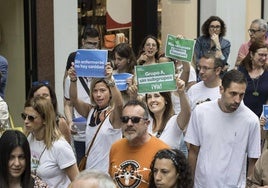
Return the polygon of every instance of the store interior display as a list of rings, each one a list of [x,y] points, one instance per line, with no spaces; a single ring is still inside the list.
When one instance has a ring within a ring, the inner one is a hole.
[[[111,30],[107,30],[106,27],[106,9],[107,11],[106,4],[106,0],[78,0],[78,23],[79,37],[78,35],[79,46],[81,46],[81,39],[84,28],[88,26],[94,27],[99,31],[101,40],[101,44],[102,48],[110,50],[111,49],[117,44],[120,42],[124,42],[129,41],[127,42],[131,43],[130,36],[130,32],[131,28],[121,29]]]

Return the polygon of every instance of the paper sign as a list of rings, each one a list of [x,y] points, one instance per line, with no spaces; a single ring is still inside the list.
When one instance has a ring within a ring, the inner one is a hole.
[[[173,91],[177,89],[175,78],[175,67],[173,62],[165,62],[167,63],[163,63],[147,65],[135,66],[135,73],[137,77],[138,93],[142,93],[159,92]]]
[[[74,68],[75,66],[76,73],[78,77],[89,77],[104,78],[105,76],[105,66],[107,62],[107,58],[108,52],[107,50],[85,49],[79,49],[76,54]]]
[[[266,119],[266,123],[263,128],[264,130],[268,130],[268,105],[263,105],[263,115]]]
[[[128,86],[127,82],[125,81],[129,78],[133,76],[132,74],[128,73],[120,73],[116,74],[113,74],[114,79],[115,83],[116,87],[117,85],[118,90],[122,91],[127,90]]]
[[[180,39],[175,36],[171,35],[168,34],[165,49],[165,56],[168,57],[175,59],[182,60],[180,61],[192,62],[193,55],[194,51],[195,40],[184,39]]]

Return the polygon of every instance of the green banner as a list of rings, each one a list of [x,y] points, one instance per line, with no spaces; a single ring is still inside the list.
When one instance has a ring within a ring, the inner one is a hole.
[[[178,38],[175,36],[168,34],[165,49],[165,53],[166,57],[169,57],[175,59],[182,60],[180,61],[192,62],[192,59],[194,50],[195,40],[183,39]]]
[[[145,93],[156,92],[160,92],[173,91],[177,89],[175,77],[175,67],[173,62],[168,62],[164,63],[160,63],[148,65],[135,66],[135,74],[137,77],[138,93],[140,94]]]

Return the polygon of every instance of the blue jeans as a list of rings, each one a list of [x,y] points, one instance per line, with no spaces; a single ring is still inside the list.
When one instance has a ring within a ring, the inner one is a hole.
[[[74,143],[75,153],[76,151],[77,164],[79,164],[79,163],[84,155],[85,155],[85,142],[81,141],[75,141],[74,139]]]

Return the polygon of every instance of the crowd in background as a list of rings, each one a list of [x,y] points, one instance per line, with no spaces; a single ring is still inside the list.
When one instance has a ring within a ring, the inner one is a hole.
[[[136,56],[129,43],[121,43],[109,50],[109,58],[104,68],[105,78],[78,77],[75,68],[75,58],[78,52],[73,52],[68,55],[63,81],[64,99],[64,114],[58,113],[57,96],[48,82],[33,82],[21,114],[24,123],[23,132],[11,129],[9,118],[8,105],[4,100],[5,87],[7,83],[8,64],[6,59],[0,55],[0,134],[0,188],[27,187],[85,187],[90,185],[101,187],[179,188],[236,187],[268,187],[267,144],[268,134],[264,127],[267,122],[262,106],[268,103],[268,30],[267,21],[260,19],[253,20],[248,31],[250,40],[240,46],[234,69],[230,68],[228,59],[230,54],[231,42],[225,38],[227,28],[223,20],[217,16],[211,16],[202,25],[202,35],[195,40],[193,62],[187,62],[165,56],[163,43],[154,36],[146,35]],[[173,62],[175,69],[174,79],[176,84],[176,91],[139,93],[135,72],[135,66],[146,66],[165,62]],[[87,26],[82,35],[81,49],[101,49],[101,40],[97,29]],[[133,75],[126,79],[127,89],[123,91],[117,89],[113,75],[125,73]],[[177,39],[188,38],[179,33]]]

